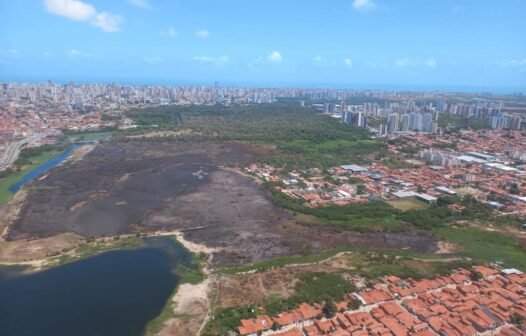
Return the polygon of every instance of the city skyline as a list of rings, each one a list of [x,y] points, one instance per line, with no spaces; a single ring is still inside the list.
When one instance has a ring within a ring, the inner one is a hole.
[[[206,1],[184,1],[124,0],[110,3],[94,0],[44,0],[1,3],[0,11],[9,13],[1,23],[0,74],[3,81],[53,81],[106,82],[148,84],[209,84],[216,81],[226,84],[246,84],[258,86],[300,86],[459,91],[525,92],[526,85],[526,42],[520,32],[526,30],[526,25],[521,15],[526,9],[525,2],[511,0],[498,2],[452,1],[429,2],[424,5],[408,1],[371,0],[335,1],[329,4],[319,1],[305,2],[291,1],[286,3],[255,1],[248,3],[237,1],[218,3]],[[498,41],[498,49],[492,42]]]

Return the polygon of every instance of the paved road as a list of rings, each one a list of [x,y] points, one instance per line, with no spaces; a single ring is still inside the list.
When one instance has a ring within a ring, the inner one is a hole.
[[[21,150],[24,145],[31,143],[37,142],[41,140],[47,136],[53,133],[37,133],[22,140],[13,144],[9,145],[7,149],[0,158],[0,172],[8,168],[16,161]]]

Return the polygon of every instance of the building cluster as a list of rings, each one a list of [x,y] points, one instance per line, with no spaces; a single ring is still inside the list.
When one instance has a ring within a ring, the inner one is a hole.
[[[365,288],[353,293],[349,293],[345,301],[333,303],[337,311],[333,314],[324,314],[323,303],[311,305],[303,302],[296,309],[273,316],[264,315],[264,311],[256,318],[240,320],[239,335],[319,336],[325,335],[336,336],[413,336],[463,336],[482,335],[521,336],[526,335],[526,277],[521,271],[514,269],[497,270],[482,266],[477,266],[472,270],[460,269],[450,275],[429,279],[418,280],[412,279],[401,279],[395,276],[388,276],[370,288]],[[349,302],[360,301],[360,306],[355,310]],[[474,274],[479,275],[480,279],[474,279]]]
[[[22,100],[32,102],[48,101],[54,103],[64,103],[81,108],[88,109],[99,104],[109,105],[115,107],[144,104],[149,105],[184,104],[236,104],[269,103],[276,101],[277,89],[272,89],[248,87],[224,87],[217,84],[209,86],[179,86],[157,85],[130,85],[108,84],[77,84],[73,82],[66,84],[50,82],[35,84],[28,84],[8,83],[2,84],[2,90],[0,94],[0,101],[5,102]]]
[[[438,119],[438,112],[433,111],[431,112],[413,112],[401,114],[399,113],[389,113],[388,115],[386,124],[380,124],[378,132],[379,136],[385,136],[393,133],[398,134],[414,132],[437,133],[438,127],[437,121]]]
[[[428,165],[427,168],[439,173],[432,176],[438,179],[440,174],[442,175],[441,183],[450,189],[456,189],[461,193],[469,187],[469,192],[482,201],[488,203],[506,213],[526,214],[526,167],[524,163],[526,156],[526,135],[516,131],[491,130],[493,131],[463,131],[459,133],[445,136],[436,136],[414,135],[406,137],[402,143],[389,145],[391,152],[401,155],[405,148],[420,148],[416,156]],[[426,190],[430,185],[423,185]],[[428,170],[427,174],[431,174]]]
[[[438,121],[440,114],[446,114],[461,117],[466,127],[470,118],[480,119],[490,129],[498,129],[521,130],[524,110],[506,109],[503,102],[486,101],[474,103],[448,103],[441,99],[427,99],[422,101],[408,100],[394,101],[386,101],[382,103],[368,102],[358,105],[350,105],[343,101],[339,104],[335,103],[311,104],[314,109],[327,113],[347,124],[362,127],[370,127],[378,136],[397,135],[402,135],[414,133],[429,133],[433,134],[439,132]],[[374,126],[370,125],[370,120],[381,121]]]
[[[495,129],[503,129],[518,130],[521,128],[522,118],[520,113],[510,108],[506,109],[504,103],[500,102],[482,102],[470,104],[448,104],[445,102],[441,101],[437,106],[438,111],[449,113],[449,114],[462,117],[466,119],[473,118],[477,118],[485,120],[490,128]]]
[[[0,102],[0,171],[6,169],[16,160],[21,149],[28,146],[38,147],[44,144],[55,142],[57,137],[65,130],[80,131],[97,130],[109,126],[115,126],[118,122],[104,120],[103,115],[100,109],[82,110],[64,102],[55,103],[51,102],[32,102],[28,100],[10,100],[6,102]]]
[[[289,197],[303,201],[305,206],[314,207],[330,204],[341,205],[368,202],[370,198],[357,186],[363,183],[362,177],[358,174],[353,174],[352,170],[339,167],[330,170],[330,175],[325,174],[319,169],[315,168],[299,171],[293,171],[286,174],[271,166],[263,164],[253,164],[246,168],[247,172],[254,175],[263,180],[269,182],[276,182],[280,184],[275,188]]]
[[[172,104],[226,104],[246,104],[269,103],[276,101],[276,90],[269,89],[242,87],[198,86],[140,86],[136,85],[55,83],[51,81],[39,84],[5,83],[0,85],[0,170],[9,166],[14,160],[23,146],[38,146],[47,142],[48,136],[58,136],[63,130],[76,131],[87,131],[116,126],[127,127],[131,126],[131,122],[120,113],[129,109]],[[105,118],[107,112],[112,112],[112,118]]]
[[[417,134],[407,136],[400,141],[388,144],[389,156],[399,157],[403,167],[393,167],[381,159],[364,166],[349,164],[331,168],[324,171],[315,168],[288,172],[268,165],[254,164],[245,169],[263,180],[276,183],[275,188],[289,197],[303,201],[305,206],[314,207],[330,204],[341,205],[365,202],[372,200],[392,201],[401,199],[416,198],[427,203],[435,203],[440,196],[456,196],[461,197],[470,194],[480,201],[489,204],[501,213],[526,216],[526,165],[521,163],[526,157],[526,135],[516,132],[494,131],[467,131],[452,135],[445,136]],[[406,154],[407,148],[413,149],[413,154]]]

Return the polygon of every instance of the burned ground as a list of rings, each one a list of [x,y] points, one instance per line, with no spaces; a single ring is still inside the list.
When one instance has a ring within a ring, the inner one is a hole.
[[[267,155],[268,149],[246,144],[231,142],[171,142],[138,140],[125,142],[113,142],[100,145],[81,161],[68,163],[53,170],[46,178],[34,182],[29,189],[29,193],[17,219],[10,228],[8,239],[41,238],[71,231],[83,236],[109,236],[127,233],[137,233],[164,230],[184,230],[186,239],[219,249],[212,261],[213,266],[224,266],[258,261],[286,255],[317,252],[332,247],[344,245],[403,248],[419,251],[434,251],[435,245],[433,237],[404,233],[356,233],[313,223],[307,225],[295,220],[291,213],[273,205],[262,188],[251,178],[239,174],[225,166],[243,166]]]

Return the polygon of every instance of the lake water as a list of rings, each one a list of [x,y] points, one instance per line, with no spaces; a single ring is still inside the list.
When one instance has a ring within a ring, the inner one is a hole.
[[[85,336],[120,335],[127,336],[142,335],[146,324],[159,314],[180,279],[173,271],[176,265],[182,264],[193,267],[191,255],[172,239],[166,237],[149,239],[146,248],[112,251],[55,268],[27,275],[15,274],[0,270],[0,336],[22,336],[27,335],[52,336],[68,335]]]
[[[71,156],[78,147],[82,146],[82,144],[73,144],[64,151],[38,166],[34,169],[26,174],[20,181],[10,186],[9,190],[14,193],[18,192],[22,187],[29,183],[33,180],[61,163]]]

